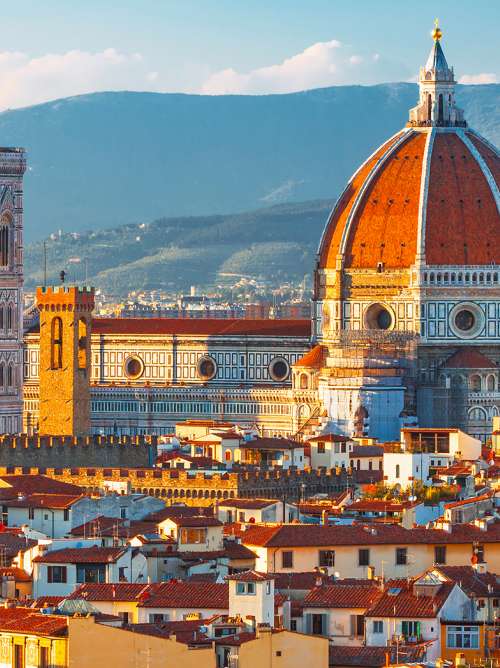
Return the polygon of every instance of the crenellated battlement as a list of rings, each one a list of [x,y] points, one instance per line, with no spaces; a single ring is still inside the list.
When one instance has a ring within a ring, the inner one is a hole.
[[[104,436],[100,435],[84,436],[49,436],[7,435],[0,435],[0,465],[7,467],[35,467],[42,468],[101,466],[112,466],[131,467],[149,466],[153,463],[156,453],[157,438],[141,436]]]
[[[45,286],[37,288],[36,297],[37,305],[39,310],[52,310],[50,311],[60,310],[61,307],[65,307],[69,310],[76,307],[81,310],[85,310],[92,311],[95,304],[95,289],[90,286],[74,286],[61,285],[57,286]]]
[[[176,469],[163,469],[150,467],[130,468],[115,466],[84,467],[2,466],[0,470],[0,475],[11,474],[42,474],[58,480],[80,485],[85,492],[91,493],[103,490],[110,486],[123,486],[133,493],[146,494],[164,499],[167,504],[183,502],[188,505],[201,506],[211,505],[219,500],[238,497],[275,498],[297,501],[317,493],[335,493],[345,490],[348,484],[348,473],[337,469],[307,470],[296,470],[205,472]]]

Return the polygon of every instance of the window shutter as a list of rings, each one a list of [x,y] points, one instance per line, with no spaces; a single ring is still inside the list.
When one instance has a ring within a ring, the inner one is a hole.
[[[354,637],[356,634],[356,615],[350,615],[350,636]]]
[[[49,565],[47,568],[47,579],[48,583],[52,583],[52,569]]]
[[[312,632],[312,618],[311,614],[305,614],[305,633],[307,634],[311,634]]]
[[[329,636],[329,627],[330,617],[328,613],[326,613],[322,615],[322,635],[325,636]]]

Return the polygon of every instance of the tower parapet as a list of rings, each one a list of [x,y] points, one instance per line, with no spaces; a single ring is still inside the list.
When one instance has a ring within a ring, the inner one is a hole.
[[[53,287],[38,287],[37,292],[37,305],[40,312],[40,412],[39,435],[82,436],[90,433],[90,410],[91,336],[92,312],[94,308],[94,288],[75,286],[57,286]]]

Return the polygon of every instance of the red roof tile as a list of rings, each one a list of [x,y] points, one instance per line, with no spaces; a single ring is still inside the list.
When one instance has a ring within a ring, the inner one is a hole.
[[[86,548],[68,548],[57,550],[49,551],[44,554],[38,556],[32,560],[38,563],[99,563],[114,562],[126,551],[122,548],[94,547],[88,547]]]
[[[37,610],[30,608],[25,608],[18,607],[14,608],[0,608],[0,632],[13,633],[57,637],[67,635],[67,617],[59,615],[50,615],[42,614]]]
[[[446,601],[455,585],[453,582],[443,582],[434,596],[425,596],[421,594],[414,593],[412,580],[393,580],[387,582],[386,588],[383,594],[370,608],[366,613],[366,617],[427,618],[435,618],[437,614]],[[388,593],[391,589],[395,593]]]
[[[93,318],[92,333],[105,335],[110,334],[117,335],[121,334],[166,335],[200,335],[251,336],[287,336],[309,338],[311,327],[310,320],[289,319],[261,320],[237,319],[181,318],[102,318]]]
[[[472,369],[487,368],[497,368],[494,362],[474,347],[463,347],[451,355],[445,362],[443,366],[446,368]]]
[[[73,599],[83,599],[90,602],[103,601],[122,601],[132,602],[138,600],[143,592],[152,591],[156,585],[150,585],[142,583],[119,583],[111,584],[106,583],[102,584],[82,584],[66,598]]]
[[[245,560],[256,559],[256,554],[251,550],[245,546],[235,540],[228,539],[224,539],[224,550],[227,557],[231,560]]]
[[[231,580],[243,582],[262,582],[275,579],[274,577],[268,573],[264,573],[253,570],[249,570],[227,576],[226,580]]]
[[[23,508],[39,508],[62,509],[70,508],[73,504],[83,498],[80,489],[80,493],[78,496],[66,494],[34,493],[24,497],[10,500],[4,502],[4,505],[12,507]]]
[[[295,367],[320,368],[323,366],[325,358],[327,354],[328,350],[326,346],[316,345],[293,365]]]
[[[19,493],[28,494],[65,494],[77,496],[82,494],[82,488],[76,485],[56,480],[43,475],[33,474],[18,475],[16,474],[1,475],[0,479],[10,486],[7,488],[1,488],[2,498],[7,498],[7,495],[12,493],[14,499]]]
[[[167,518],[172,522],[181,527],[213,527],[222,526],[223,523],[214,517],[200,516],[192,516],[188,517],[180,516]]]
[[[491,596],[499,597],[500,592],[500,584],[497,579],[497,575],[489,572],[480,573],[470,566],[438,566],[433,568],[460,586],[468,595],[477,597],[482,596],[486,597]]]
[[[382,595],[381,588],[373,584],[367,585],[344,585],[332,584],[315,588],[307,594],[304,600],[304,608],[311,607],[346,608],[359,608],[366,609],[372,606]]]
[[[11,567],[0,567],[0,578],[7,578],[12,577],[18,582],[30,582],[32,579],[30,575],[20,567]]]
[[[141,602],[141,607],[150,608],[178,608],[227,610],[229,606],[229,591],[227,583],[215,583],[175,581],[170,581],[165,583],[161,583],[155,591]]]
[[[234,498],[221,500],[218,505],[220,507],[227,507],[239,509],[259,510],[280,502],[278,499]]]
[[[309,442],[323,441],[328,442],[345,442],[351,440],[349,437],[337,434],[331,433],[325,433],[327,434],[322,434],[308,439]]]
[[[248,546],[285,547],[351,545],[366,545],[387,544],[394,545],[427,544],[469,544],[475,541],[483,543],[500,541],[500,523],[489,524],[486,532],[470,524],[453,525],[451,532],[437,529],[428,529],[421,527],[406,529],[398,525],[381,525],[367,527],[362,525],[327,525],[293,524],[269,527],[257,526],[249,528],[242,536],[242,542]]]

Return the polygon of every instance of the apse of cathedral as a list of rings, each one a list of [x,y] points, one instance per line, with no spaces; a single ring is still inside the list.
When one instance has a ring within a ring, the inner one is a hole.
[[[381,441],[399,440],[400,428],[406,425],[459,427],[484,439],[491,433],[492,416],[499,414],[500,310],[500,271],[499,156],[496,148],[470,128],[455,101],[455,77],[441,46],[442,33],[436,26],[429,58],[420,71],[418,104],[409,112],[409,122],[374,152],[352,176],[329,216],[319,247],[314,275],[312,320],[103,319],[86,314],[90,336],[87,360],[91,432],[111,434],[161,434],[173,431],[176,422],[190,418],[233,422],[257,428],[263,436],[283,435],[301,439],[325,431],[377,438]],[[18,149],[2,149],[0,164],[0,278],[4,307],[0,314],[0,431],[18,431],[21,408],[20,317],[23,153]],[[29,321],[24,334],[24,431],[40,434],[40,378],[55,358],[64,370],[63,328],[40,338],[40,322]],[[68,351],[69,365],[79,365],[78,349]],[[56,310],[59,297],[68,287],[54,288]],[[74,384],[70,384],[72,401],[78,400]],[[40,355],[40,345],[51,348]],[[51,312],[51,301],[43,307]]]

